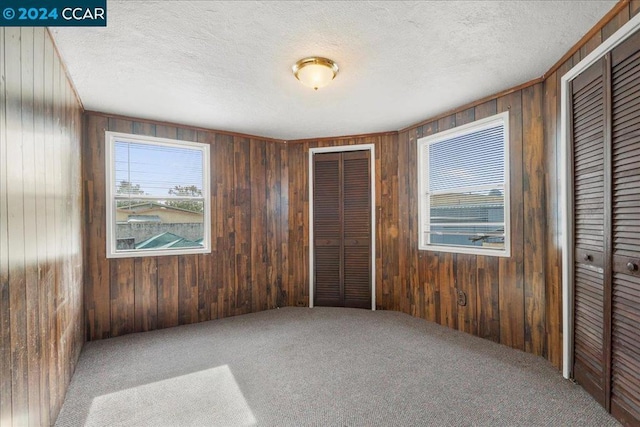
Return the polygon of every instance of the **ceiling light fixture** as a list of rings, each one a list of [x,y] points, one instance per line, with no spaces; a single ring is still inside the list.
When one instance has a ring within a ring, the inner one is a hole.
[[[328,84],[334,79],[337,74],[339,69],[337,64],[333,61],[329,59],[320,57],[308,57],[298,61],[293,65],[292,70],[296,78],[305,85],[314,89],[315,90]]]

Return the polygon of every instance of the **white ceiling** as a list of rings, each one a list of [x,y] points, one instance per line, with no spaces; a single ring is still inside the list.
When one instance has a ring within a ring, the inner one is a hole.
[[[53,35],[86,109],[288,140],[314,137],[346,135],[395,130],[541,76],[614,6],[617,1],[451,1],[311,2],[123,1],[109,0],[107,28],[52,28]],[[291,74],[291,66],[299,59],[311,55],[325,56],[338,62],[340,71],[333,84],[316,92],[300,84]]]

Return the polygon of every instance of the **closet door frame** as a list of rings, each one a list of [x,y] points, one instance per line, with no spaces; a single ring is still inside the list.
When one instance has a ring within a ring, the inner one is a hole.
[[[571,97],[571,81],[627,39],[640,30],[640,14],[634,17],[564,75],[561,79],[560,143],[561,147],[561,193],[560,197],[561,217],[561,230],[565,230],[562,240],[562,286],[563,308],[563,376],[567,379],[573,378],[573,336],[574,332],[573,317],[574,298],[573,291],[573,266],[574,262],[573,251],[574,234],[572,217],[573,213],[573,175],[572,142],[570,133],[571,113],[570,105]]]
[[[347,152],[354,151],[370,151],[370,188],[371,192],[370,199],[371,210],[370,214],[371,220],[370,234],[371,242],[371,269],[370,273],[371,281],[371,310],[374,311],[376,306],[375,294],[376,284],[376,220],[375,163],[375,148],[374,144],[359,144],[352,145],[310,148],[308,156],[308,171],[309,199],[308,219],[309,227],[309,307],[313,309],[314,305],[313,297],[314,293],[315,262],[314,264],[314,208],[313,204],[314,196],[314,177],[313,158],[314,154],[319,153]]]

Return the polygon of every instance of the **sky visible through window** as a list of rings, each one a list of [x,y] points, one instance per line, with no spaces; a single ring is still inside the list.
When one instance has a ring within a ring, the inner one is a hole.
[[[451,190],[462,187],[493,185],[499,186],[504,183],[504,141],[503,136],[504,126],[500,124],[483,130],[432,143],[428,146],[429,152],[429,192]]]
[[[138,143],[122,141],[115,141],[115,192],[122,181],[128,181],[134,189],[138,184],[143,194],[155,196],[160,198],[169,196],[169,191],[177,186],[181,187],[194,186],[201,190],[203,185],[203,154],[200,150],[191,148],[171,147],[162,145]]]

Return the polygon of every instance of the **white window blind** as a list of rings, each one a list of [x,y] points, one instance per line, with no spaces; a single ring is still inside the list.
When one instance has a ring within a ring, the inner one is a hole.
[[[503,256],[509,256],[508,137],[508,113],[504,113],[444,132],[418,140],[420,159],[419,167],[420,201],[420,248],[450,252],[491,254]]]

